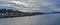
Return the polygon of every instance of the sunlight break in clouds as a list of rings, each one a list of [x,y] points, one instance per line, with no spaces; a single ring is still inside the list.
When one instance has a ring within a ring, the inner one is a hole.
[[[28,3],[26,2],[14,1],[9,1],[13,3],[14,3],[23,5],[29,7],[35,5],[35,4]]]

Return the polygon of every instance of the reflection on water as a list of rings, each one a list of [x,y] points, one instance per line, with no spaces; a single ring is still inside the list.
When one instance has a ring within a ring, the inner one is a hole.
[[[47,14],[43,15],[39,15],[33,16],[22,17],[10,18],[1,18],[0,21],[0,25],[56,25],[60,25],[59,22],[60,24],[60,20],[59,17],[60,19],[60,14]]]

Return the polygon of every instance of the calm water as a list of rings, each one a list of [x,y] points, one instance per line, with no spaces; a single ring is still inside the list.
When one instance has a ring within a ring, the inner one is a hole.
[[[59,22],[60,24],[60,14],[44,14],[46,15],[42,15],[30,16],[22,17],[10,18],[1,18],[0,21],[0,25],[60,25]]]

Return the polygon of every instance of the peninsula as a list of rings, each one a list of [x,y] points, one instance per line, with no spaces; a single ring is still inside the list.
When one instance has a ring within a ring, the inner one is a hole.
[[[28,16],[39,15],[45,14],[46,13],[38,12],[23,12],[18,10],[6,9],[0,9],[0,18],[4,18],[11,17],[21,17]]]

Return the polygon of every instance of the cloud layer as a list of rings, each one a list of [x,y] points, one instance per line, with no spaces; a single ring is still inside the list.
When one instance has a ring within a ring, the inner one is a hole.
[[[60,0],[5,0],[4,3],[3,0],[2,1],[4,4],[3,3],[3,7],[5,4],[5,6],[9,6],[16,7],[16,9],[27,12],[38,12],[36,11],[41,12],[51,12],[56,11],[60,11]],[[1,3],[0,5],[1,7]],[[7,4],[8,4],[9,5],[7,5]],[[1,2],[1,1],[0,1],[0,2]]]

